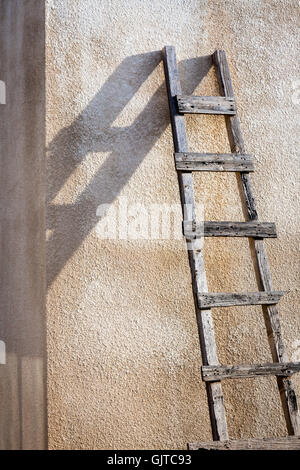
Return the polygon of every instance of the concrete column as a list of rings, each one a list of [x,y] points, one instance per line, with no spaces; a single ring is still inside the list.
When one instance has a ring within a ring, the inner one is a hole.
[[[0,449],[45,449],[47,444],[46,376],[45,297],[45,229],[44,224],[45,134],[45,6],[42,0],[0,0],[0,79],[6,84],[6,104],[0,104],[0,138],[1,174],[0,189],[1,211],[1,241],[0,340],[5,342],[6,352],[6,364],[0,364]]]

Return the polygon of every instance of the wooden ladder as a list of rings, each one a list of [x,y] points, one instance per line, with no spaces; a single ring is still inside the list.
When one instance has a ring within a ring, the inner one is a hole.
[[[263,237],[277,237],[274,223],[259,222],[249,174],[253,171],[252,156],[246,153],[239,122],[229,68],[225,52],[218,50],[211,56],[217,73],[221,96],[182,96],[174,46],[166,46],[163,50],[163,57],[175,154],[175,161],[183,210],[183,231],[186,238],[191,272],[193,292],[202,358],[202,378],[206,384],[213,439],[220,442],[198,442],[189,444],[189,449],[211,448],[238,449],[300,449],[300,424],[296,396],[290,380],[291,375],[300,370],[300,362],[292,363],[288,361],[282,336],[278,312],[276,305],[284,292],[273,290],[269,266]],[[265,439],[229,440],[222,390],[221,380],[227,378],[258,377],[256,376],[276,375],[289,436],[278,439]],[[262,305],[269,342],[274,363],[250,365],[220,365],[218,359],[212,317],[211,308],[241,305],[258,305]],[[234,236],[250,238],[250,246],[254,253],[254,262],[259,292],[253,293],[208,293],[207,282],[202,250],[202,239],[209,236]],[[246,222],[196,222],[192,171],[222,171],[237,172],[240,183]],[[211,114],[225,114],[231,154],[188,153],[188,148],[184,113]]]

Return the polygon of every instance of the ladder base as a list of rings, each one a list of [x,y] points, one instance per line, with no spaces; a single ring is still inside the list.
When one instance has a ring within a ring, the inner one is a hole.
[[[188,443],[188,450],[198,450],[202,449],[207,450],[300,450],[300,437],[296,436],[286,436],[288,437],[276,438],[254,439],[233,440],[223,441],[201,442]]]

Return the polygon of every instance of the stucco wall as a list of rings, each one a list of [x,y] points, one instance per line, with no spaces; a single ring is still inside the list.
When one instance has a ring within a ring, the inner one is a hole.
[[[280,314],[289,356],[299,360],[300,336],[299,305],[299,163],[296,146],[298,104],[293,89],[298,78],[296,41],[298,4],[295,0],[147,1],[47,0],[47,111],[48,193],[47,197],[48,349],[49,448],[185,448],[187,441],[211,439],[206,396],[200,373],[201,362],[186,252],[175,243],[149,240],[104,240],[99,237],[97,207],[104,203],[117,207],[125,197],[129,205],[138,202],[144,205],[179,202],[178,186],[173,161],[173,147],[160,51],[164,45],[175,44],[183,88],[186,93],[217,94],[216,82],[207,56],[219,48],[225,50],[229,59],[247,152],[255,154],[256,172],[253,179],[260,220],[276,221],[279,238],[266,242],[276,288],[291,290],[280,304]],[[275,378],[262,378],[254,380],[232,381],[223,384],[230,437],[285,435],[286,431]],[[269,362],[271,358],[260,307],[241,307],[213,310],[220,363]],[[247,239],[206,240],[204,248],[210,291],[253,291],[257,290]],[[204,204],[206,220],[243,220],[236,180],[233,174],[195,176],[198,201]],[[229,151],[223,117],[187,117],[190,151]],[[296,390],[300,389],[299,379],[294,379]]]
[[[0,449],[44,449],[47,444],[46,373],[45,276],[46,267],[45,258],[45,5],[39,0],[0,0],[0,79],[6,83],[6,104],[0,104],[0,152],[1,162],[0,177],[1,223],[0,302],[0,340],[6,343],[6,364],[0,364]]]

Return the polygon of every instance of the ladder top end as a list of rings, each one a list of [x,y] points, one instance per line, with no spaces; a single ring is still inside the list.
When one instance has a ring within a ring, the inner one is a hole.
[[[175,50],[175,47],[171,45],[167,45],[163,47],[162,51],[165,52],[172,51],[170,50]]]

